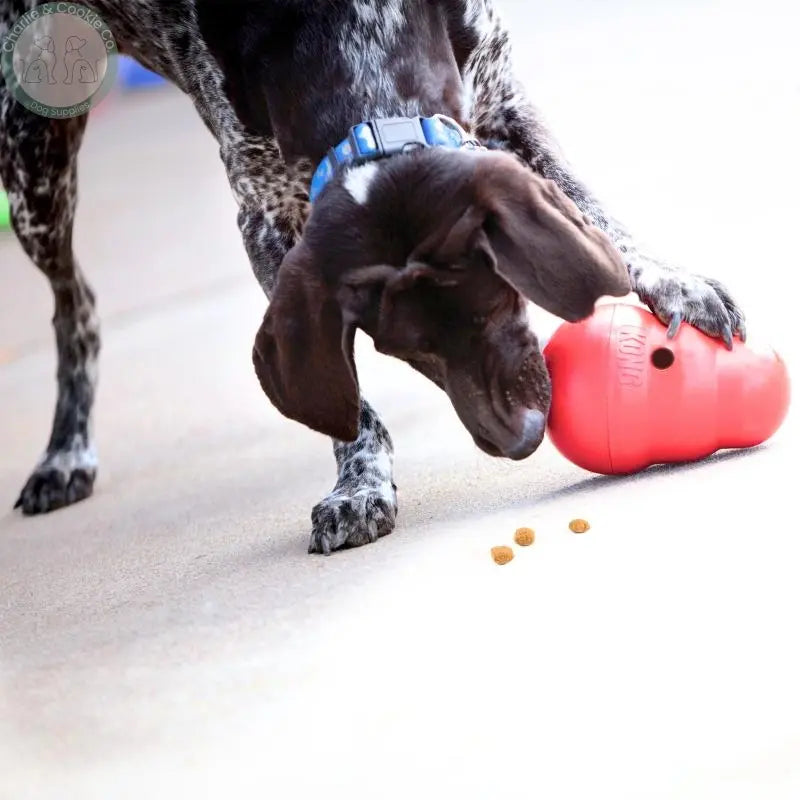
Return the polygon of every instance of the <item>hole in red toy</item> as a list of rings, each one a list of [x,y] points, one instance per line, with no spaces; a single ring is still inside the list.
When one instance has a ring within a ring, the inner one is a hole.
[[[675,360],[675,355],[669,348],[661,347],[654,350],[651,356],[651,361],[654,367],[660,370],[665,370],[672,366]]]

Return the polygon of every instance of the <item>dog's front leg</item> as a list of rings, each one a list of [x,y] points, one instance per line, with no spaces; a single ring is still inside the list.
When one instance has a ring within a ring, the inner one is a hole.
[[[337,480],[333,491],[313,508],[309,552],[328,554],[338,549],[371,543],[394,530],[397,511],[396,490],[393,480],[393,446],[389,433],[372,407],[362,397],[359,433],[354,443],[332,441],[337,465]],[[271,297],[282,259],[300,237],[309,210],[306,191],[310,180],[310,166],[304,164],[287,167],[279,157],[277,147],[269,143],[251,144],[245,152],[260,154],[258,162],[249,166],[246,159],[234,155],[224,158],[234,190],[241,188],[258,191],[241,191],[238,220],[243,239],[255,276],[267,296]],[[270,162],[268,172],[264,168],[264,158]],[[252,179],[247,176],[253,170]]]
[[[621,252],[629,270],[632,288],[670,330],[674,336],[683,320],[708,334],[723,339],[730,348],[733,335],[745,336],[744,315],[723,285],[717,281],[662,262],[641,251],[623,225],[604,211],[601,205],[571,171],[514,75],[509,36],[490,0],[467,4],[474,12],[467,15],[467,22],[476,45],[466,60],[462,72],[471,102],[470,116],[476,134],[490,146],[511,151],[538,173],[554,181],[592,222],[607,234]]]
[[[336,549],[373,543],[394,530],[397,511],[396,487],[393,481],[393,445],[388,432],[375,411],[362,397],[359,433],[358,438],[352,443],[334,441],[334,453],[337,461],[338,479],[333,491],[312,510],[312,530],[308,552],[328,555]]]

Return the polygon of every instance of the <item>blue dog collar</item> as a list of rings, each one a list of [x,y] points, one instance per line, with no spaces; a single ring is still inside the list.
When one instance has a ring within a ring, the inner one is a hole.
[[[312,204],[341,167],[355,166],[402,153],[407,153],[420,148],[437,147],[481,149],[481,143],[465,131],[454,119],[441,115],[431,117],[397,118],[376,119],[361,123],[351,128],[346,138],[330,150],[314,172],[310,190],[310,199]]]

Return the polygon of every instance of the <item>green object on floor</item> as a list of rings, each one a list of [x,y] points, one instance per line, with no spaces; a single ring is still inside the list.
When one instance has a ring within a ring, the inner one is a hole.
[[[5,192],[0,191],[0,230],[9,229],[10,227],[10,211],[8,198]]]

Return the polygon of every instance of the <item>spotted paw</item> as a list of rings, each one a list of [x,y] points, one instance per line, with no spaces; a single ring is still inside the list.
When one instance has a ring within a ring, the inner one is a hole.
[[[78,468],[67,471],[43,466],[36,470],[27,481],[14,507],[20,508],[23,514],[28,515],[43,514],[80,501],[87,498],[92,494],[95,475],[93,470]]]
[[[394,529],[397,511],[396,489],[393,484],[379,487],[361,488],[354,491],[336,490],[316,505],[312,512],[312,530],[308,552],[329,555],[335,550],[347,547],[356,547],[371,543],[388,534]]]
[[[634,289],[641,299],[668,328],[669,339],[676,336],[682,322],[687,322],[712,337],[722,339],[730,350],[733,345],[733,336],[739,336],[743,342],[746,336],[745,319],[743,313],[724,286],[717,280],[653,264],[631,271]]]

